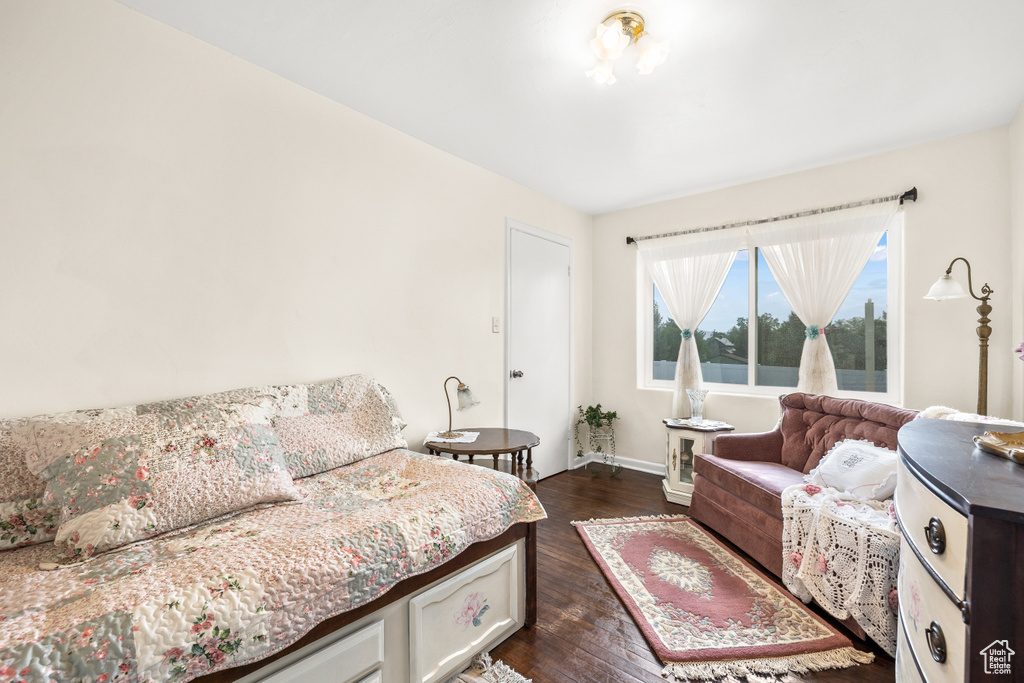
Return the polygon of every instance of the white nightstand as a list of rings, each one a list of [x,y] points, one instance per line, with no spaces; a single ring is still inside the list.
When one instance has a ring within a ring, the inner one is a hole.
[[[722,422],[705,420],[698,425],[687,420],[663,419],[666,429],[666,476],[663,482],[663,489],[668,502],[689,506],[693,489],[693,453],[714,454],[714,441],[718,435],[734,431],[734,426]]]

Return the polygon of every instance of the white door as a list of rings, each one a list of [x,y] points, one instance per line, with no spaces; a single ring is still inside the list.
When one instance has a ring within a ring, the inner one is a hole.
[[[506,335],[507,374],[506,379],[506,427],[530,431],[540,437],[540,445],[533,450],[533,465],[540,477],[546,477],[567,469],[571,453],[571,366],[572,296],[571,275],[572,241],[508,220],[508,271],[508,305]]]

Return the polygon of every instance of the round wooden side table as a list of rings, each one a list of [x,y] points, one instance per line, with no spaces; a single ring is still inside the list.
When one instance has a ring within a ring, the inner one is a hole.
[[[538,475],[532,468],[532,449],[540,444],[540,438],[528,431],[499,428],[481,428],[471,427],[457,430],[464,432],[479,432],[478,438],[471,443],[456,443],[436,441],[429,441],[425,444],[429,453],[435,455],[449,454],[457,461],[460,455],[465,455],[470,463],[513,474],[522,479],[535,491]],[[486,462],[473,463],[476,455],[493,455],[493,463]],[[512,456],[510,461],[498,460],[503,453]],[[525,472],[524,468],[524,453],[525,455]]]

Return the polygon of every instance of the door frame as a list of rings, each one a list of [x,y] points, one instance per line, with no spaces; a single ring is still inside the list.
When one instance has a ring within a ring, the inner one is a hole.
[[[568,247],[569,253],[569,286],[568,383],[568,392],[569,402],[565,409],[571,427],[573,423],[574,399],[574,281],[575,274],[572,267],[574,263],[574,249],[573,240],[529,225],[510,218],[506,218],[505,289],[504,364],[504,424],[507,429],[509,425],[510,384],[511,361],[510,356],[510,333],[512,284],[511,279],[511,246],[512,232],[516,231]],[[566,447],[566,469],[573,469],[573,431],[570,427]]]

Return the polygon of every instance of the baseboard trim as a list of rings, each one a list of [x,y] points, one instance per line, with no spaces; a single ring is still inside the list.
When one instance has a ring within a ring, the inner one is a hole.
[[[615,463],[623,468],[657,475],[658,476],[664,477],[666,473],[665,464],[619,456],[615,456]],[[587,453],[582,457],[576,458],[573,464],[573,469],[577,469],[585,466],[591,463],[603,463],[603,455],[598,453]]]

